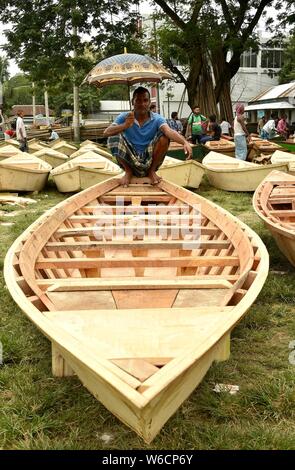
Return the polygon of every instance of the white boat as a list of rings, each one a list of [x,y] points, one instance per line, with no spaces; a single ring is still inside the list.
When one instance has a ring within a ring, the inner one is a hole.
[[[167,156],[166,156],[163,163],[157,172],[158,175],[171,182],[180,186],[185,187],[198,188],[201,182],[204,172],[204,168],[202,164],[194,160],[189,160],[183,161]]]
[[[0,162],[0,191],[25,191],[30,192],[37,191],[41,191],[44,187],[46,183],[50,172],[52,168],[49,164],[38,158],[30,154],[21,151],[20,154],[6,159]]]
[[[120,174],[122,171],[119,166],[102,156],[94,152],[89,151],[63,164],[51,171],[51,174],[59,192],[75,192],[93,185]]]
[[[254,191],[264,178],[273,170],[288,171],[288,163],[261,165],[241,160],[214,152],[211,152],[203,159],[202,164],[204,165],[206,174],[211,185],[219,189],[230,191]]]

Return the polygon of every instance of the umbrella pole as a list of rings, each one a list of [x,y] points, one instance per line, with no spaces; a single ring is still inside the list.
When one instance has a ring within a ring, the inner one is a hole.
[[[130,87],[129,83],[127,84],[128,88],[128,96],[129,100],[130,110],[132,110],[131,104],[130,91]]]

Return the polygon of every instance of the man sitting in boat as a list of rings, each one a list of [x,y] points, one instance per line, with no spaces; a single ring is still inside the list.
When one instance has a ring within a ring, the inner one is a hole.
[[[145,88],[139,87],[133,92],[132,104],[134,108],[131,112],[124,112],[119,115],[111,126],[104,131],[104,135],[109,136],[108,144],[113,156],[115,156],[119,165],[125,170],[125,174],[120,183],[127,188],[131,180],[132,176],[142,177],[146,176],[151,179],[152,184],[156,184],[160,182],[161,178],[155,173],[162,164],[168,149],[170,139],[183,145],[188,160],[192,158],[192,150],[190,145],[183,136],[169,127],[164,117],[156,113],[150,111],[151,100],[149,91]]]

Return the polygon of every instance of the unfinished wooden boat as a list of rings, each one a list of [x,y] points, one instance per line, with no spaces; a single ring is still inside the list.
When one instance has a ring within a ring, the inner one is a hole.
[[[233,141],[230,141],[226,139],[221,138],[219,141],[210,141],[205,143],[204,146],[209,152],[212,151],[223,154],[223,155],[227,155],[231,157],[235,157],[235,145]]]
[[[12,157],[18,154],[19,154],[23,153],[19,150],[19,142],[17,148],[15,145],[11,145],[9,144],[5,145],[0,148],[0,161],[1,161],[10,157]]]
[[[70,160],[51,171],[51,174],[59,192],[76,192],[103,181],[119,174],[122,172],[119,166],[100,155],[92,151],[88,151],[80,156]]]
[[[226,211],[202,197],[164,180],[155,187],[140,180],[126,188],[119,186],[119,178],[112,178],[67,199],[43,215],[17,239],[7,254],[4,271],[8,289],[19,306],[52,343],[52,369],[55,376],[77,375],[90,392],[121,420],[150,443],[168,419],[201,381],[214,360],[220,361],[229,358],[230,333],[255,300],[265,281],[268,271],[268,252],[257,234]]]
[[[261,165],[244,161],[214,152],[210,152],[202,161],[206,174],[211,185],[219,189],[230,191],[254,191],[264,178],[273,170],[286,171],[288,170],[288,163],[282,163],[266,165]]]
[[[43,148],[40,150],[34,153],[34,157],[35,156],[48,163],[53,168],[55,168],[60,165],[68,161],[69,157],[68,156],[49,147],[47,148]]]
[[[158,175],[168,180],[177,185],[185,187],[198,188],[200,184],[205,170],[202,164],[193,160],[183,161],[178,160],[168,156],[166,156],[163,163],[157,172]]]
[[[44,187],[47,181],[50,172],[52,168],[49,164],[38,158],[30,154],[21,151],[20,153],[13,157],[8,158],[0,162],[0,191],[25,191],[29,192],[36,191],[41,191]]]
[[[267,154],[271,154],[277,150],[279,150],[281,149],[280,145],[279,145],[274,142],[268,141],[269,140],[259,139],[260,138],[253,140],[253,148],[256,152],[256,154],[260,154],[262,153]]]
[[[256,190],[253,199],[253,207],[257,214],[263,221],[272,234],[280,250],[287,258],[292,265],[295,266],[295,176],[283,172],[273,171],[263,181]]]
[[[68,156],[71,156],[77,149],[76,147],[70,144],[69,144],[65,141],[61,141],[57,140],[51,145],[50,146],[51,148]]]

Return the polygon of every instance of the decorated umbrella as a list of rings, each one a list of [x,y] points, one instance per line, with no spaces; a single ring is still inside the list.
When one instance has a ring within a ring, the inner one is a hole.
[[[82,83],[87,83],[92,84],[98,87],[102,87],[106,85],[117,84],[127,84],[129,89],[130,85],[141,82],[154,82],[158,83],[165,79],[173,79],[172,75],[159,63],[150,57],[149,56],[129,53],[123,53],[103,60],[96,65],[88,74]]]

